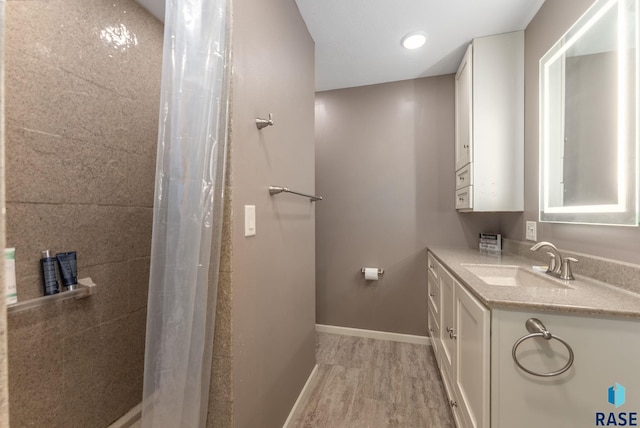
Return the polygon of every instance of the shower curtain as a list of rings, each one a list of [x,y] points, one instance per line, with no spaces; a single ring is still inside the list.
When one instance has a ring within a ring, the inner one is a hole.
[[[202,427],[206,424],[211,366],[222,218],[224,169],[228,107],[229,0],[166,0],[160,112],[147,321],[142,418],[143,428]]]

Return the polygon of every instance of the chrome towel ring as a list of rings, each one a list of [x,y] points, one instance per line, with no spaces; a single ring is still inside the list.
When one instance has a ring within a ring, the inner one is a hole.
[[[574,359],[574,353],[570,345],[560,337],[552,335],[546,328],[541,321],[535,318],[529,318],[525,324],[526,329],[531,333],[522,337],[516,341],[512,349],[512,357],[517,366],[522,370],[532,375],[542,377],[550,377],[559,375],[567,371],[573,365]],[[519,345],[523,342],[534,337],[541,337],[547,340],[555,339],[563,344],[567,349],[569,353],[569,359],[566,365],[559,370],[546,373],[536,373],[526,368],[518,361],[516,353]]]

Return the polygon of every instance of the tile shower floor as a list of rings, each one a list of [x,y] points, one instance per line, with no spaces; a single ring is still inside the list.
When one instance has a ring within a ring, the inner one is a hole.
[[[443,428],[454,427],[451,413],[445,398],[445,392],[433,353],[429,346],[323,333],[317,333],[316,353],[319,372],[310,387],[308,399],[302,403],[292,426],[298,428],[360,428],[404,427],[409,428]]]

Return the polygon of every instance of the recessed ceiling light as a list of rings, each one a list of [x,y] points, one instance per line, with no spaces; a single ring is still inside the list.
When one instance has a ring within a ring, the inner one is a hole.
[[[427,34],[423,31],[416,31],[408,34],[403,37],[401,42],[404,47],[408,49],[416,49],[424,45],[427,39]]]

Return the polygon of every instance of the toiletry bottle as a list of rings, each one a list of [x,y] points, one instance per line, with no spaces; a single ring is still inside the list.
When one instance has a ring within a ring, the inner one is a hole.
[[[44,291],[44,295],[51,295],[59,293],[59,286],[56,277],[56,259],[50,256],[50,250],[46,250],[42,251],[41,266]]]
[[[65,288],[69,291],[73,290],[77,288],[77,263],[76,252],[74,251],[72,252],[60,253],[56,254],[56,258],[60,269],[60,274],[62,282]]]

